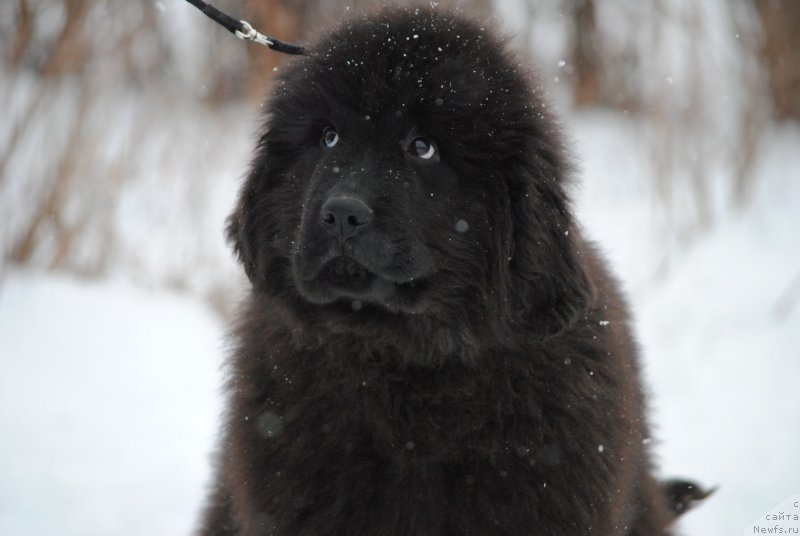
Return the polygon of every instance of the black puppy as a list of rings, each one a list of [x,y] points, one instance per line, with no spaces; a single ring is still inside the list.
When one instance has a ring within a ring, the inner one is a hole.
[[[242,310],[231,364],[229,409],[217,482],[203,522],[202,534],[305,536],[458,536],[662,535],[676,515],[663,487],[652,476],[636,352],[625,307],[614,282],[573,221],[565,188],[570,176],[559,131],[526,71],[495,36],[472,22],[431,9],[390,9],[342,25],[285,68],[276,81],[255,159],[227,231],[253,287]]]

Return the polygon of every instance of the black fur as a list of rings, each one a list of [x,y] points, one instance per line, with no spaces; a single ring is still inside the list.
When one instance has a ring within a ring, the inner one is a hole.
[[[229,220],[228,235],[253,285],[241,312],[231,367],[230,402],[217,483],[203,521],[202,534],[301,536],[665,535],[674,517],[662,486],[652,478],[635,345],[631,338],[628,317],[614,282],[572,219],[565,189],[570,175],[558,129],[526,71],[495,36],[472,22],[430,9],[389,9],[342,25],[281,71],[268,104],[266,125],[237,208]],[[331,212],[329,200],[347,198],[345,212]],[[435,147],[432,158],[420,158],[428,143]]]

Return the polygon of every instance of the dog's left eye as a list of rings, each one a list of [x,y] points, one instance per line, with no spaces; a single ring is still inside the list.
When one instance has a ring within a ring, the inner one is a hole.
[[[422,137],[416,137],[411,143],[409,149],[411,154],[420,158],[427,160],[433,159],[436,155],[436,149],[433,143]]]
[[[328,126],[323,130],[322,141],[325,146],[329,148],[334,147],[338,143],[339,139],[338,133],[334,127]]]

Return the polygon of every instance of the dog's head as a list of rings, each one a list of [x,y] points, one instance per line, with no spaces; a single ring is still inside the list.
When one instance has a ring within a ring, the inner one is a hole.
[[[585,305],[589,285],[576,252],[564,183],[568,171],[557,130],[527,74],[497,38],[479,25],[429,9],[392,9],[344,24],[312,47],[308,56],[297,59],[279,74],[268,104],[266,125],[236,210],[229,220],[228,234],[255,288],[309,315],[317,310],[351,319],[370,315],[421,316],[473,323],[527,324],[538,333],[550,334],[570,324]]]

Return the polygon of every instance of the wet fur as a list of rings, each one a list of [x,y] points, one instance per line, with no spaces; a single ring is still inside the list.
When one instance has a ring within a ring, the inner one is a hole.
[[[654,480],[645,439],[650,437],[628,313],[613,279],[572,218],[566,188],[571,173],[558,131],[527,72],[493,34],[466,20],[431,10],[392,9],[345,23],[280,72],[269,102],[266,124],[255,159],[228,228],[229,237],[253,287],[241,310],[230,367],[230,398],[217,479],[202,521],[201,534],[300,536],[612,535],[645,536],[666,534],[675,515],[660,484]],[[367,263],[387,264],[402,273],[426,273],[426,285],[410,298],[393,296],[384,303],[331,301],[303,289],[297,279],[326,253],[313,220],[329,192],[345,187],[370,201],[380,219],[379,239],[398,251],[363,253]],[[412,127],[433,136],[442,160],[434,166],[412,162],[392,144]],[[339,152],[326,152],[318,141],[326,122],[344,123]],[[466,233],[454,228],[459,219],[470,223]]]

